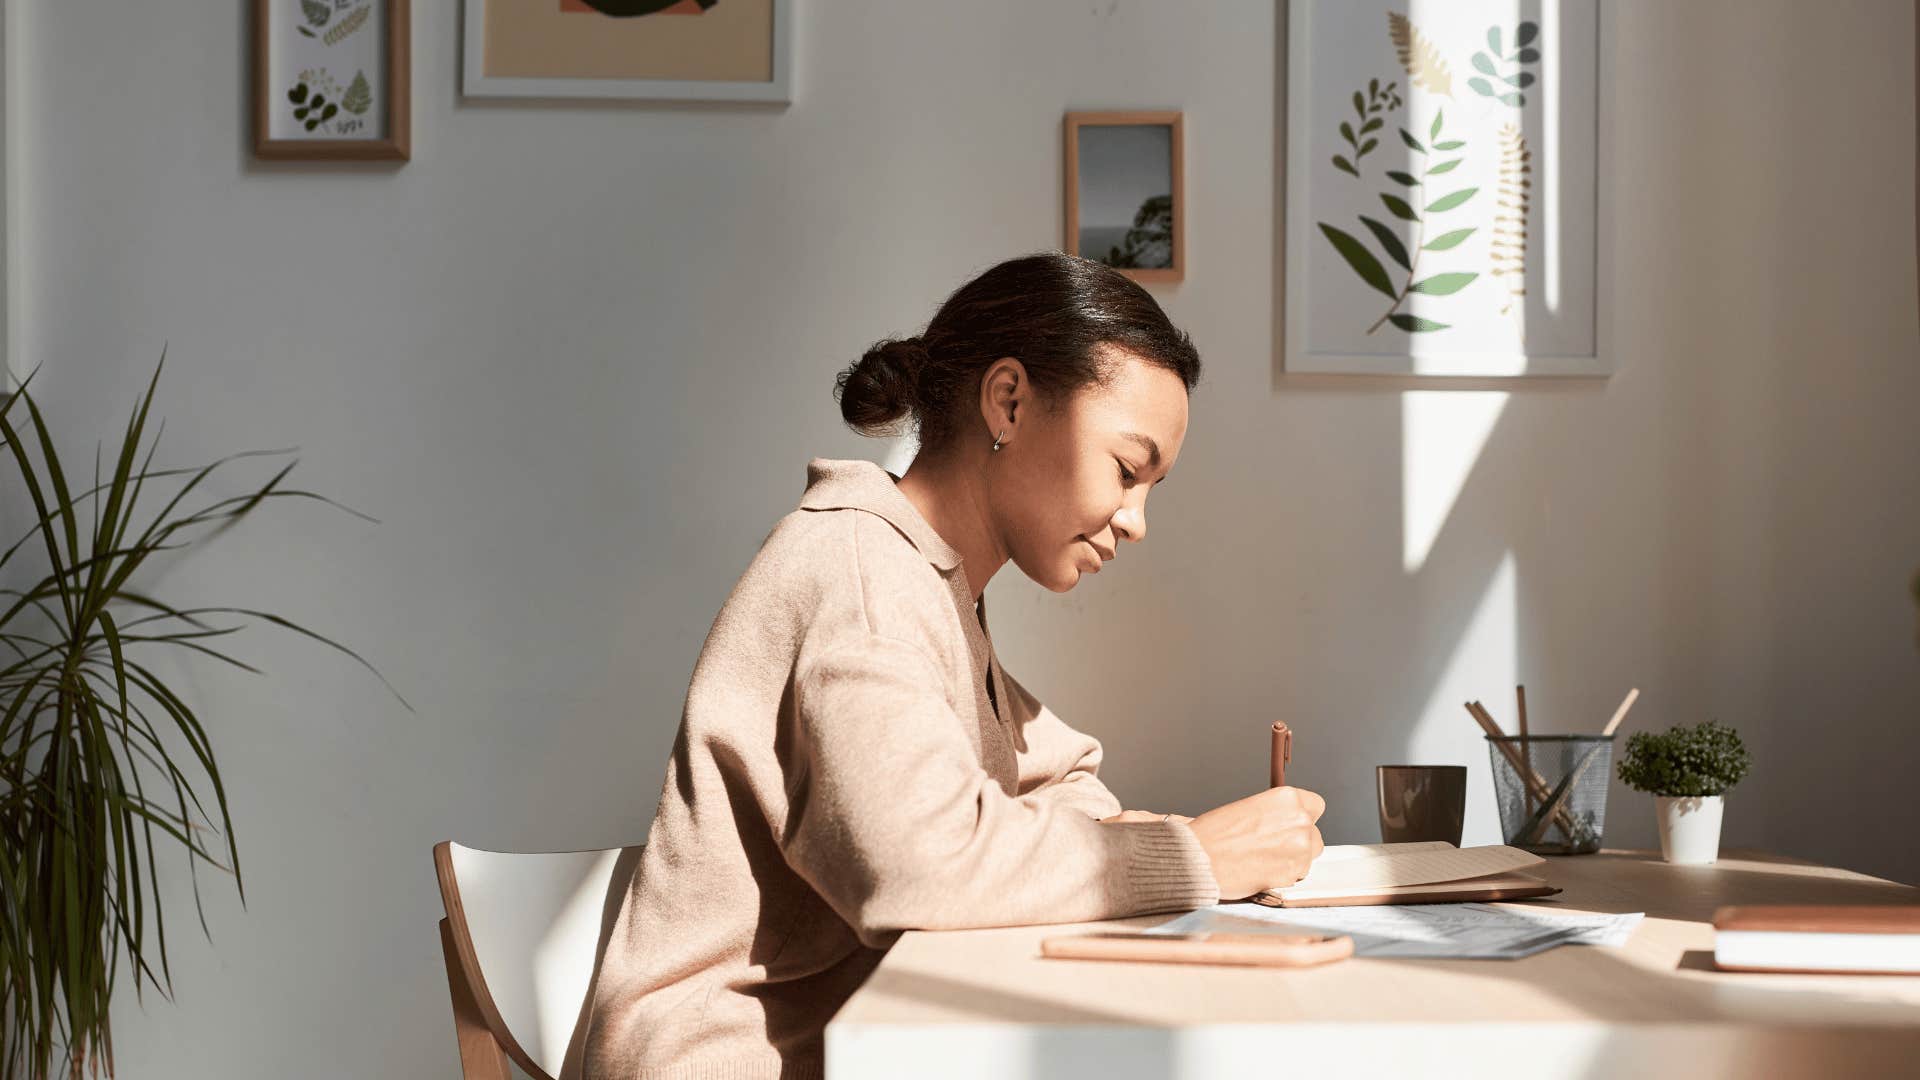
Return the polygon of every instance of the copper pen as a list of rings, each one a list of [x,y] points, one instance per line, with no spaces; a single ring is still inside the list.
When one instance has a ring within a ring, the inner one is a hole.
[[[1285,769],[1291,758],[1291,728],[1284,722],[1274,722],[1272,730],[1271,772],[1271,787],[1280,787],[1285,785]]]

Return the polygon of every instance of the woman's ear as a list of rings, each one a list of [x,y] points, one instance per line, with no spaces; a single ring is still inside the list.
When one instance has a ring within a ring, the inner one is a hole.
[[[1025,411],[1023,407],[1032,400],[1032,387],[1022,363],[1014,357],[1004,357],[991,364],[983,375],[980,388],[980,409],[990,437],[1004,442],[1012,442]]]

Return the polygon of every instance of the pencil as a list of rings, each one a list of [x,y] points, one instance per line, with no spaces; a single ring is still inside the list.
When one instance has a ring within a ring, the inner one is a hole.
[[[1465,703],[1465,708],[1487,735],[1495,740],[1493,744],[1502,752],[1525,788],[1539,801],[1544,802],[1550,798],[1550,793],[1543,779],[1521,758],[1517,749],[1482,704],[1476,700]],[[1574,823],[1563,806],[1555,811],[1553,820],[1558,820],[1568,835],[1572,835]]]
[[[1518,716],[1518,725],[1522,756],[1531,764],[1531,759],[1527,708],[1524,685],[1516,685],[1516,693]],[[1535,809],[1533,795],[1530,787],[1526,792],[1526,808],[1530,818]]]
[[[1639,696],[1640,692],[1637,687],[1630,690],[1602,732],[1602,737],[1611,737],[1616,729]]]

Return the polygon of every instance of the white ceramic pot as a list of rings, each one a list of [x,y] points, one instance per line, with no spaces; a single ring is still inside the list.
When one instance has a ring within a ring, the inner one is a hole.
[[[1664,859],[1669,863],[1695,865],[1711,864],[1717,860],[1723,808],[1722,796],[1699,796],[1677,797],[1656,796],[1656,807],[1661,847]]]

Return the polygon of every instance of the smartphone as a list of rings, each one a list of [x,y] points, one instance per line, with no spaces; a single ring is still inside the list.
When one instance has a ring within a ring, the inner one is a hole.
[[[1218,933],[1151,934],[1136,932],[1098,932],[1045,938],[1041,943],[1041,955],[1050,958],[1212,964],[1273,967],[1310,967],[1351,957],[1355,945],[1349,935]]]

